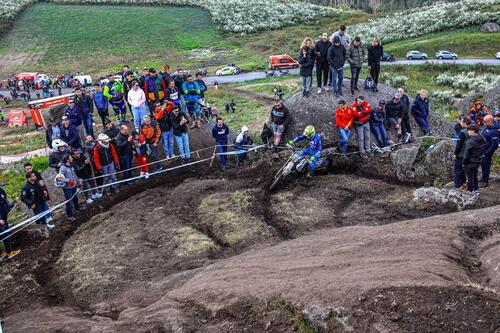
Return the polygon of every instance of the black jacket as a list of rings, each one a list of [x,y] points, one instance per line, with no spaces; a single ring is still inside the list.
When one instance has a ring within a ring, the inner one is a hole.
[[[476,166],[480,165],[484,152],[485,144],[486,146],[486,141],[482,135],[478,135],[469,138],[466,143],[463,160],[463,165],[472,165]]]
[[[271,122],[276,125],[282,125],[286,128],[290,122],[291,121],[291,117],[290,116],[289,111],[286,106],[282,105],[284,106],[280,109],[275,108],[274,106],[271,112]]]
[[[159,119],[157,119],[158,124],[162,133],[170,131],[172,128],[172,120],[170,115],[171,114],[164,110],[163,113],[163,117],[162,117]]]
[[[403,94],[403,95],[400,102],[403,110],[402,116],[401,118],[405,119],[409,118],[409,114],[411,106],[410,100],[407,94]]]
[[[314,65],[314,57],[312,49],[308,49],[305,58],[302,54],[302,48],[299,55],[298,60],[298,61],[301,66],[300,67],[300,76],[312,76],[312,73]]]
[[[0,219],[5,220],[3,221],[7,222],[7,216],[11,209],[6,192],[1,188],[0,189]]]
[[[78,178],[85,179],[83,180],[90,178],[91,174],[92,176],[92,171],[90,163],[89,164],[85,164],[85,157],[81,155],[79,159],[73,158],[73,161],[72,166]]]
[[[128,140],[129,136],[121,133],[119,133],[116,137],[116,144],[117,152],[119,156],[129,156],[133,155],[133,144],[129,141]]]
[[[103,132],[105,134],[110,138],[110,143],[114,145],[116,145],[116,138],[118,135],[120,133],[118,128],[113,125],[112,125],[111,129],[106,128]]]
[[[393,118],[395,119],[402,118],[403,112],[403,107],[401,103],[402,102],[394,102],[394,100],[390,100],[392,101],[387,102],[385,106],[386,116],[388,118]]]
[[[180,94],[182,95],[184,94],[183,91],[182,86],[185,81],[185,77],[183,76],[176,76],[174,80],[175,85],[178,89]]]
[[[322,65],[328,62],[328,53],[329,49],[332,45],[332,44],[328,39],[326,43],[324,43],[322,39],[318,41],[317,41],[314,49],[315,53],[316,61],[317,65]]]
[[[93,102],[90,97],[86,94],[82,92],[82,98],[77,98],[79,97],[75,96],[75,103],[78,107],[80,111],[83,116],[90,114],[93,112]]]
[[[69,150],[65,149],[63,152],[57,151],[53,151],[49,156],[49,166],[55,169],[56,169],[57,173],[59,170],[59,163],[63,161],[62,160],[64,156],[69,154],[70,153]]]
[[[463,158],[464,156],[465,148],[467,140],[468,142],[469,137],[466,128],[462,128],[459,132],[457,141],[454,153],[458,158]]]
[[[23,188],[22,187],[21,197],[21,201],[27,205],[30,209],[33,204],[38,205],[43,204],[45,200],[45,199],[42,187],[36,182],[33,184],[27,181]]]
[[[66,128],[63,126],[60,127],[61,133],[61,140],[68,144],[71,148],[78,148],[81,146],[78,131],[75,126],[70,123],[68,127]]]
[[[368,47],[368,66],[377,65],[375,64],[380,64],[381,59],[383,55],[383,48],[381,45],[375,46],[372,45]]]
[[[182,125],[181,126],[180,122],[182,118],[183,117],[187,119],[189,117],[182,112],[178,112],[180,113],[176,116],[172,111],[171,115],[171,119],[173,128],[173,132],[174,136],[180,136],[184,133],[187,133],[188,129],[187,123]],[[189,124],[189,119],[188,122]]]
[[[344,67],[346,56],[346,50],[344,46],[342,45],[337,46],[333,45],[329,48],[328,52],[327,57],[329,63],[332,67],[333,68],[337,70]]]

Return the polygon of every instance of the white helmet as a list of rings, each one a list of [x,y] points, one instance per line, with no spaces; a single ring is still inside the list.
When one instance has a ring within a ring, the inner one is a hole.
[[[110,139],[107,134],[102,133],[98,135],[98,141],[105,143],[107,143],[111,140]]]
[[[52,147],[54,150],[58,150],[59,147],[63,147],[68,145],[62,140],[60,139],[56,139],[52,141]]]
[[[243,133],[248,132],[248,130],[249,130],[247,126],[243,125],[241,129],[242,134]]]

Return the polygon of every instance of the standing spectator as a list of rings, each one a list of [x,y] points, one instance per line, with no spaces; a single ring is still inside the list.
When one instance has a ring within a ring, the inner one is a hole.
[[[41,187],[43,191],[44,197],[45,199],[44,210],[47,211],[49,210],[48,201],[50,201],[50,197],[47,186],[41,174],[41,173],[34,169],[32,164],[30,162],[26,162],[25,164],[24,162],[24,169],[26,173],[31,172],[35,173],[37,180],[38,183]],[[51,212],[48,212],[46,216],[46,221],[47,223],[51,222],[53,218]]]
[[[78,148],[81,146],[79,134],[76,128],[73,124],[71,124],[69,119],[67,116],[63,116],[62,119],[62,125],[60,129],[60,139],[66,143],[70,148]]]
[[[52,147],[52,141],[56,139],[60,139],[61,135],[61,124],[57,123],[57,121],[55,117],[51,117],[49,121],[49,125],[47,127],[45,134],[46,138],[46,142],[48,146],[48,147]]]
[[[199,97],[201,93],[199,84],[193,80],[192,75],[188,75],[186,81],[182,84],[182,89],[187,106],[187,109],[192,120],[193,120],[191,124],[191,129],[196,127],[201,128],[201,124],[199,119],[200,117],[200,111],[198,101]]]
[[[9,200],[7,195],[5,191],[0,186],[0,219],[4,220],[7,224],[8,219],[8,215],[10,211],[11,211],[13,206]]]
[[[105,121],[109,118],[109,102],[107,97],[105,97],[101,87],[98,82],[94,84],[93,101],[101,120],[104,128],[105,125]]]
[[[66,201],[65,208],[67,217],[70,222],[74,222],[76,219],[73,212],[73,207],[76,213],[80,212],[80,207],[77,192],[79,184],[78,178],[72,165],[73,161],[71,155],[66,155],[63,160],[63,163],[60,169],[59,173],[55,178],[55,183],[57,187],[62,187],[64,195]]]
[[[159,126],[156,120],[153,120],[147,115],[143,118],[144,122],[141,128],[141,134],[145,137],[148,149],[152,157],[154,162],[159,162],[158,149],[158,145],[161,135],[161,131]],[[160,163],[156,163],[156,171],[162,170],[162,168]]]
[[[376,94],[378,91],[377,86],[379,81],[380,67],[380,63],[383,56],[383,48],[380,38],[377,37],[373,39],[372,44],[368,48],[368,69],[373,79],[375,84],[374,91]]]
[[[387,103],[385,107],[386,115],[386,119],[388,123],[389,127],[389,131],[393,143],[399,142],[401,138],[401,126],[399,122],[403,115],[403,107],[401,103],[401,96],[397,93],[392,100]]]
[[[492,115],[485,115],[483,120],[485,127],[482,132],[482,136],[484,137],[486,144],[484,151],[484,155],[481,162],[482,177],[481,182],[481,187],[487,187],[489,183],[489,179],[491,166],[492,162],[492,158],[499,144],[499,134],[498,130],[494,126],[494,119]]]
[[[134,150],[133,143],[133,139],[130,135],[129,128],[125,125],[120,125],[120,132],[116,138],[116,147],[118,155],[120,159],[120,163],[123,176],[124,179],[128,179],[132,177],[130,168],[132,168],[132,163]]]
[[[111,144],[116,145],[116,137],[117,137],[119,133],[119,129],[116,127],[111,119],[107,119],[105,123],[105,128],[103,132],[106,136],[107,135]]]
[[[130,105],[128,101],[128,95],[131,90],[132,90],[133,82],[136,81],[134,77],[134,73],[132,71],[128,71],[125,75],[124,81],[121,82],[123,82],[124,90],[124,99],[127,106],[128,104],[131,114],[132,112],[132,117],[133,115],[132,110]]]
[[[3,257],[11,258],[17,255],[22,251],[13,249],[12,241],[10,237],[10,233],[6,231],[9,229],[8,220],[8,213],[12,210],[12,206],[8,199],[6,192],[0,187],[0,235],[1,233],[0,239],[4,239],[3,241],[5,253],[0,256],[0,258]]]
[[[101,171],[104,177],[103,185],[107,185],[111,183],[117,183],[116,169],[119,164],[119,159],[114,145],[110,143],[110,138],[105,134],[101,133],[98,137],[98,140],[93,153],[94,159],[94,163],[97,170]],[[111,190],[109,186],[104,187],[105,192],[106,190],[107,195],[111,195]],[[114,192],[119,192],[118,185],[114,184],[110,186],[116,191]]]
[[[466,179],[465,172],[463,166],[463,160],[466,144],[469,138],[467,127],[471,124],[471,120],[464,116],[460,116],[459,122],[461,129],[459,132],[457,141],[454,153],[454,174],[455,172],[454,187],[457,188],[461,188],[466,183]]]
[[[243,151],[238,155],[238,166],[242,166],[246,157],[246,152],[248,149],[247,145],[248,146],[253,144],[253,140],[252,139],[248,134],[249,130],[247,126],[243,125],[240,132],[237,136],[234,141],[235,146],[239,151]]]
[[[174,80],[174,83],[177,88],[179,92],[179,99],[181,110],[184,113],[188,112],[184,95],[183,85],[186,80],[185,74],[183,69],[178,69],[177,74],[177,75]]]
[[[410,109],[411,105],[409,97],[405,92],[403,88],[401,87],[397,89],[400,99],[402,110],[402,114],[400,119],[398,120],[400,125],[402,138],[402,143],[406,143],[410,142],[412,135],[410,120]]]
[[[77,88],[75,91],[75,103],[81,112],[83,124],[87,135],[94,135],[93,130],[93,103],[91,99],[87,94],[83,93],[81,89]]]
[[[355,37],[354,41],[349,47],[347,53],[347,61],[349,62],[351,71],[351,95],[354,95],[354,91],[358,90],[358,82],[361,69],[363,62],[365,58],[365,51],[361,43],[360,37]]]
[[[483,136],[479,134],[480,129],[477,124],[472,124],[467,127],[469,138],[466,143],[465,148],[463,160],[464,169],[466,174],[467,180],[467,190],[470,192],[475,192],[479,191],[478,180],[478,170],[481,163],[481,158],[484,152],[484,148],[486,144],[486,142]]]
[[[134,80],[132,83],[132,89],[128,93],[128,102],[131,108],[134,120],[134,125],[135,129],[139,130],[142,125],[143,118],[146,114],[146,97],[144,91],[140,87],[138,81]]]
[[[161,77],[158,74],[155,69],[149,69],[149,77],[145,79],[144,91],[148,101],[148,105],[150,113],[150,117],[154,117],[153,116],[155,105],[157,103],[164,99],[166,94],[166,88],[165,83]]]
[[[351,129],[353,125],[354,119],[354,115],[351,107],[347,105],[343,99],[338,102],[338,107],[335,114],[335,125],[338,129],[341,138],[339,142],[342,154],[342,157],[346,160],[348,159],[347,155],[348,149],[348,142],[350,134]]]
[[[188,132],[188,127],[187,125],[189,122],[186,115],[180,110],[178,106],[175,106],[172,112],[171,118],[172,120],[173,132],[179,151],[180,156],[185,164],[190,162],[190,152]]]
[[[165,64],[163,68],[163,71],[160,72],[160,75],[164,81],[166,87],[168,87],[171,80],[171,76],[169,72],[170,70],[170,66],[167,64]]]
[[[170,101],[164,101],[164,103],[158,106],[155,110],[154,116],[158,123],[161,133],[161,135],[165,157],[166,158],[174,158],[173,131],[171,113],[176,104]]]
[[[423,136],[427,135],[431,135],[431,132],[428,120],[429,115],[430,111],[427,91],[421,90],[414,100],[412,107],[412,112],[415,120],[420,128],[421,134]]]
[[[208,89],[208,88],[203,79],[203,75],[201,73],[197,73],[196,76],[196,84],[197,82],[200,88],[199,100],[204,104],[205,104],[205,93]]]
[[[223,170],[228,170],[227,161],[227,146],[228,140],[229,130],[228,126],[224,124],[224,121],[222,117],[217,117],[216,121],[216,125],[212,129],[212,135],[215,140],[216,144],[216,150],[219,155],[220,163]]]
[[[371,147],[370,129],[370,125],[369,120],[372,109],[368,102],[369,101],[365,101],[363,96],[358,96],[360,97],[356,98],[352,106],[354,117],[354,125],[356,132],[358,140],[358,147],[360,154],[361,158],[366,159],[370,156],[372,156]]]
[[[67,116],[72,125],[76,127],[77,131],[78,131],[79,137],[84,137],[84,133],[83,118],[82,114],[80,110],[76,104],[74,99],[69,99],[68,103],[68,107],[65,110],[65,114],[63,115]]]
[[[124,98],[124,87],[122,83],[117,80],[116,82],[113,74],[108,74],[108,82],[104,87],[103,92],[104,96],[108,99],[113,108],[114,113],[116,121],[119,122],[121,117],[121,122],[129,123],[126,117],[126,110]]]
[[[130,71],[130,66],[128,65],[124,65],[122,69],[121,78],[122,78],[122,82],[126,82],[125,81],[127,77],[127,75]]]
[[[321,94],[322,90],[322,81],[325,91],[328,91],[328,81],[330,66],[328,60],[328,52],[332,44],[329,40],[327,33],[323,33],[322,38],[316,42],[315,47],[316,68],[317,82],[318,90],[318,94]]]
[[[175,83],[172,79],[169,83],[169,87],[168,85],[166,96],[167,100],[171,101],[176,105],[180,107],[181,107],[181,101],[180,99],[181,95],[179,90],[175,85]]]
[[[313,51],[314,47],[312,39],[307,36],[303,41],[301,45],[300,53],[299,54],[298,61],[300,65],[300,75],[302,79],[303,91],[303,97],[310,97],[310,92],[312,88],[312,73],[314,65],[314,55]]]
[[[370,124],[370,128],[377,141],[378,148],[383,148],[390,145],[384,125],[385,115],[384,110],[385,104],[385,100],[380,100],[378,104],[377,108],[373,109],[369,120]]]
[[[89,204],[94,203],[92,202],[102,196],[96,188],[97,186],[95,181],[92,177],[92,170],[90,158],[83,156],[80,149],[73,149],[71,155],[73,161],[72,165],[74,170],[77,177],[82,180],[83,189],[88,191],[84,193],[86,199],[86,203]]]
[[[342,45],[343,45],[346,49],[349,43],[350,38],[351,37],[347,34],[345,25],[341,25],[339,31],[333,33],[330,38],[330,42],[334,43],[333,42],[335,37],[338,37]]]
[[[281,100],[277,100],[271,111],[270,118],[271,126],[273,134],[274,139],[274,143],[273,150],[276,152],[279,145],[282,137],[291,120],[291,116],[290,116],[288,108],[285,106]]]
[[[68,147],[66,143],[60,139],[57,139],[52,142],[52,147],[53,151],[50,153],[49,158],[49,162],[48,160],[49,167],[53,168],[58,172],[60,167],[62,164],[62,160],[64,156],[70,153],[68,149]]]
[[[337,35],[333,40],[333,45],[329,48],[327,57],[329,63],[331,67],[332,85],[333,91],[336,97],[343,95],[342,90],[344,67],[346,56],[346,51],[345,47],[341,43],[340,39]]]
[[[149,178],[149,167],[147,161],[147,146],[146,141],[143,135],[141,135],[136,131],[132,131],[132,143],[137,162],[139,167],[140,175],[142,177]]]
[[[26,204],[27,207],[33,210],[35,216],[40,214],[46,211],[45,198],[44,192],[38,181],[35,173],[32,171],[26,173],[26,182],[22,190],[21,195],[21,201]],[[40,217],[36,220],[36,224],[46,224],[49,229],[52,229],[54,226],[46,222],[46,215]]]
[[[147,68],[143,68],[141,74],[141,76],[139,78],[140,87],[144,92],[145,86],[145,82],[146,80],[149,76],[149,69]]]

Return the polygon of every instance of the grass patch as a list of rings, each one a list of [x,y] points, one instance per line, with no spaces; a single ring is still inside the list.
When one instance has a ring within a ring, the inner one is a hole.
[[[462,58],[495,58],[495,53],[499,51],[498,47],[500,39],[500,33],[482,33],[479,26],[474,26],[461,29],[427,34],[420,37],[394,42],[384,45],[384,50],[389,53],[394,53],[396,58],[405,58],[408,51],[413,50],[418,50],[427,53],[429,57],[434,57],[436,52],[440,50],[448,50],[456,53]]]
[[[46,146],[44,131],[36,131],[34,126],[25,126],[27,127],[11,128],[6,128],[1,130],[0,145],[0,155],[14,155],[42,148]]]
[[[17,200],[20,198],[21,190],[24,185],[26,181],[25,177],[25,173],[23,165],[25,162],[29,162],[33,164],[33,168],[38,171],[41,172],[48,168],[48,157],[44,156],[39,156],[35,157],[31,157],[15,163],[9,165],[4,169],[0,171],[0,183],[4,184],[2,187],[6,192],[10,198]]]

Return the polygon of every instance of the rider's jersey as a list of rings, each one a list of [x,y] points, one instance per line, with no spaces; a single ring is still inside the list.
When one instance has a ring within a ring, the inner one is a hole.
[[[321,153],[322,149],[322,142],[321,137],[317,132],[312,138],[308,140],[309,150],[310,151],[312,156],[316,157]],[[293,141],[295,143],[308,139],[305,135],[301,135],[301,136],[295,138]]]

